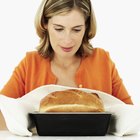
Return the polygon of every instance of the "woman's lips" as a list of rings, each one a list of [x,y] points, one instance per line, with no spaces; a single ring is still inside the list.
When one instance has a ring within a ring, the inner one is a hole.
[[[68,52],[72,51],[72,48],[74,47],[62,47],[61,45],[61,47],[64,52]]]

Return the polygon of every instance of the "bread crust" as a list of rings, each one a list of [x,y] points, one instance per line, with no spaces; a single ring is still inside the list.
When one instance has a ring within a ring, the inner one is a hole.
[[[57,91],[53,92],[49,94],[42,99],[40,103],[39,112],[104,112],[104,108],[103,103],[99,96],[95,93],[88,93],[80,90],[74,89],[67,89],[69,90]]]

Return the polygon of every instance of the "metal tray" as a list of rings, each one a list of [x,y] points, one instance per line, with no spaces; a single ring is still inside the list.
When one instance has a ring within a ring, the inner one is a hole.
[[[110,120],[111,118],[111,114],[106,112],[100,112],[102,113],[96,112],[91,113],[87,112],[76,112],[68,113],[64,112],[54,113],[55,112],[43,113],[35,112],[33,113],[29,113],[30,118],[32,119],[35,124],[37,131],[38,135],[41,136],[102,136],[106,135],[109,125]]]

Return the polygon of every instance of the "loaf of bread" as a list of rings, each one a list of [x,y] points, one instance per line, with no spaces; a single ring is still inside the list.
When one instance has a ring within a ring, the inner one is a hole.
[[[40,103],[39,112],[104,112],[104,107],[102,101],[97,94],[93,93],[87,93],[83,91],[74,89],[67,89],[69,90],[57,91],[53,92],[49,94],[42,99]]]

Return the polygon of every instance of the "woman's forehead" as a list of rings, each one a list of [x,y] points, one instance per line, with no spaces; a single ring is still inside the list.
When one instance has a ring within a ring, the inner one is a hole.
[[[72,11],[65,13],[60,14],[53,16],[50,20],[51,23],[53,24],[68,25],[69,24],[74,26],[77,25],[81,25],[85,23],[85,19],[83,14],[81,14],[83,13],[77,10],[72,10]]]

